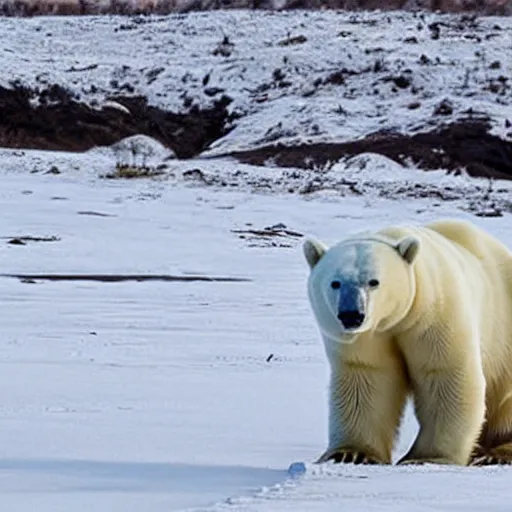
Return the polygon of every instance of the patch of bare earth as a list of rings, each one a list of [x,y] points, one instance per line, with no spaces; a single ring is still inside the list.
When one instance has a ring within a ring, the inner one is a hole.
[[[103,106],[97,108],[80,101],[70,92],[57,84],[44,89],[33,89],[14,83],[12,89],[0,87],[0,147],[70,151],[83,151],[98,146],[109,146],[127,137],[140,134],[154,138],[174,151],[178,158],[190,158],[199,154],[214,141],[228,133],[231,119],[227,109],[230,99],[222,96],[212,107],[202,109],[191,105],[185,113],[170,112],[148,104],[144,96],[115,96],[107,98]]]
[[[487,118],[468,118],[445,124],[428,131],[414,134],[405,134],[386,130],[369,135],[359,140],[338,142],[307,143],[290,146],[280,143],[243,151],[232,152],[228,155],[244,163],[263,166],[271,163],[277,166],[307,169],[323,168],[330,163],[336,162],[344,158],[364,153],[376,153],[387,157],[403,165],[412,163],[425,170],[434,170],[445,169],[457,173],[464,169],[470,176],[512,180],[512,143],[490,133],[491,125]]]

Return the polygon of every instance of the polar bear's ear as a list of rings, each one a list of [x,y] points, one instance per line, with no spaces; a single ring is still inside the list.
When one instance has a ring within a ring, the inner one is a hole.
[[[407,263],[411,264],[416,257],[419,249],[420,243],[418,239],[413,237],[408,236],[401,239],[398,243],[396,247],[397,250]]]
[[[327,248],[324,244],[314,239],[309,238],[304,241],[303,246],[303,251],[310,268],[314,267],[326,252]]]

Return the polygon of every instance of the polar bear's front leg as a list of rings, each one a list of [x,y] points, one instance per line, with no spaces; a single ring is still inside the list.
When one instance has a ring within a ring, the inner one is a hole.
[[[485,381],[479,357],[466,356],[458,364],[435,368],[412,369],[411,373],[416,376],[413,380],[413,388],[416,415],[420,425],[418,436],[408,453],[400,460],[398,464],[416,464],[429,463],[467,465],[483,424],[485,413]]]
[[[318,459],[319,463],[331,460],[342,463],[369,464],[390,464],[393,446],[408,393],[408,386],[402,365],[393,360],[393,364],[381,366],[359,363],[345,363],[337,365],[331,376],[329,408],[329,446],[325,453]]]

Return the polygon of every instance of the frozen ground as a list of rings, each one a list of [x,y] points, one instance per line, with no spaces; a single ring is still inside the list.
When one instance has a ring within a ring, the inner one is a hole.
[[[276,511],[387,510],[400,511],[509,510],[511,472],[509,468],[405,468],[315,467],[311,463],[325,447],[327,365],[305,294],[307,271],[300,249],[300,238],[290,237],[279,247],[257,239],[241,238],[234,231],[283,223],[291,230],[315,235],[330,242],[352,230],[401,220],[423,221],[442,215],[471,216],[450,201],[433,208],[431,199],[392,200],[380,197],[319,195],[306,197],[207,187],[168,178],[152,180],[107,180],[97,177],[103,154],[70,155],[4,151],[0,200],[2,273],[163,274],[248,277],[248,282],[26,282],[0,277],[3,294],[3,334],[0,344],[2,400],[0,406],[0,506],[10,512],[78,512],[92,510],[109,512],[225,511]],[[512,245],[509,213],[500,218],[470,218]],[[397,453],[406,450],[417,428],[410,413],[405,422]],[[9,244],[13,237],[58,237],[58,241]],[[287,470],[293,462],[305,463],[305,470],[292,475]],[[64,170],[60,175],[44,174],[51,161]],[[78,167],[89,163],[89,172]]]

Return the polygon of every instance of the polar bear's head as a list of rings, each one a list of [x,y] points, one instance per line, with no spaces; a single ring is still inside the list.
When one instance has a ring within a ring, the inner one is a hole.
[[[308,296],[318,324],[323,335],[331,340],[342,343],[352,343],[358,334],[370,331],[381,331],[388,330],[402,320],[409,310],[414,299],[416,287],[413,266],[419,247],[418,239],[408,236],[395,241],[382,237],[373,236],[364,238],[354,238],[343,241],[329,248],[320,242],[308,238],[303,245],[304,254],[311,270],[308,281]]]

